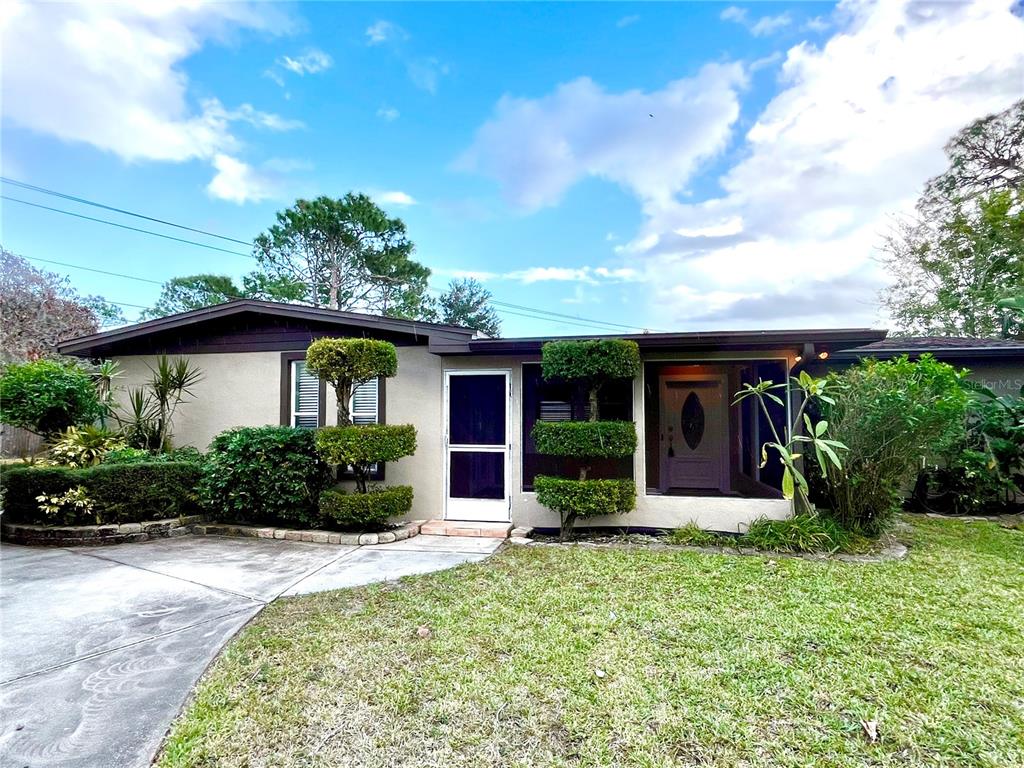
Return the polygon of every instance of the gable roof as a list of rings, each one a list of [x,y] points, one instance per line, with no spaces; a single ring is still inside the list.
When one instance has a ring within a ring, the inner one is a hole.
[[[66,340],[57,345],[59,353],[84,357],[101,356],[114,348],[123,348],[146,338],[198,331],[200,325],[236,318],[248,314],[314,324],[327,328],[334,326],[375,332],[394,337],[406,337],[413,341],[431,345],[436,342],[465,343],[478,333],[473,329],[458,326],[410,320],[324,308],[267,301],[246,299],[231,301],[115,329]]]

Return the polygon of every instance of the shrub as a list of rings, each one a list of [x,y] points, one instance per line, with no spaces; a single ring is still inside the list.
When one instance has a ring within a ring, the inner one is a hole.
[[[349,403],[355,386],[379,377],[391,377],[397,373],[397,351],[392,343],[380,340],[356,338],[347,339],[335,338],[324,338],[313,342],[308,348],[306,354],[306,368],[319,378],[332,385],[336,392],[337,400],[338,426],[350,426]]]
[[[120,435],[99,427],[88,425],[81,427],[70,427],[51,444],[49,450],[49,460],[55,464],[73,467],[83,467],[97,465],[109,451],[122,448],[124,444]]]
[[[295,521],[307,524],[317,521],[319,497],[328,480],[329,472],[316,450],[314,431],[282,426],[236,428],[225,431],[215,437],[203,464],[203,478],[199,488],[202,505],[211,513],[222,518],[241,521],[272,523],[283,521]]]
[[[39,360],[6,366],[0,376],[0,422],[20,427],[41,435],[50,436],[77,425],[91,424],[104,414],[105,408],[97,391],[91,373],[76,362],[49,360]]]
[[[695,522],[691,522],[670,532],[666,537],[666,541],[674,545],[683,545],[703,547],[708,546],[728,546],[735,543],[736,538],[701,528]]]
[[[544,345],[542,352],[542,372],[545,379],[558,378],[568,380],[599,380],[636,377],[641,364],[638,346],[635,342],[617,339],[573,340],[549,342]]]
[[[635,508],[636,492],[635,484],[632,480],[620,479],[600,479],[580,480],[537,475],[534,482],[534,488],[540,503],[558,513],[564,518],[571,516],[572,523],[578,518],[625,513]]]
[[[903,489],[911,484],[923,456],[941,454],[961,436],[967,401],[962,384],[964,373],[925,354],[915,363],[905,356],[889,361],[864,360],[841,374],[829,374],[829,385],[834,403],[823,403],[823,416],[830,426],[831,434],[847,447],[841,468],[827,462],[823,472],[826,498],[834,516],[847,529],[874,536],[882,532],[901,506]]]
[[[761,518],[751,523],[746,533],[739,538],[737,544],[762,550],[782,552],[832,552],[846,549],[851,541],[851,534],[843,529],[836,521],[819,514],[797,514],[785,520],[773,520],[766,518]]]
[[[104,454],[101,460],[101,464],[125,464],[175,462],[183,462],[197,464],[203,463],[203,455],[195,448],[190,445],[164,453],[158,453],[136,448],[119,448]]]
[[[536,421],[531,433],[539,453],[580,458],[611,458],[632,456],[636,452],[637,440],[635,425],[631,422],[614,421],[558,422]]]
[[[176,462],[153,462],[142,464],[120,465],[100,465],[84,468],[17,466],[4,469],[2,478],[5,492],[5,521],[45,524],[53,522],[39,508],[38,496],[59,497],[81,486],[93,504],[92,512],[83,511],[80,516],[65,520],[68,524],[121,523],[172,517],[188,513],[197,507],[196,489],[201,477],[201,468],[194,463]]]
[[[350,493],[340,490],[331,489],[323,492],[320,498],[320,512],[323,519],[344,529],[370,530],[384,526],[390,517],[402,515],[411,509],[413,498],[413,489],[409,486],[391,486],[370,489],[367,493]]]
[[[50,496],[41,495],[36,498],[38,509],[49,522],[66,525],[73,521],[94,515],[94,502],[88,496],[87,489],[83,486],[79,485],[59,495]],[[98,518],[95,523],[100,523]]]

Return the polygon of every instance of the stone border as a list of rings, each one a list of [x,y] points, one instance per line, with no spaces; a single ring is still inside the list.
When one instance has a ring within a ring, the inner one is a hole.
[[[3,523],[0,527],[0,538],[11,543],[29,545],[58,546],[72,546],[81,545],[96,546],[147,541],[153,539],[177,537],[191,534],[196,526],[207,521],[206,515],[193,515],[139,522],[82,526],[51,526],[15,523]]]
[[[370,546],[404,540],[417,536],[425,520],[406,521],[398,528],[388,531],[369,533],[342,533],[313,529],[291,529],[218,523],[205,523],[192,526],[192,534],[200,535],[287,540],[323,544],[354,546]]]

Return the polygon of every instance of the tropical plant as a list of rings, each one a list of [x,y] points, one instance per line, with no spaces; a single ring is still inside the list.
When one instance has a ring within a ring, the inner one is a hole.
[[[95,386],[91,372],[77,362],[45,359],[22,363],[16,363],[5,366],[0,374],[0,422],[23,428],[40,435],[49,438],[72,426],[91,424],[103,415],[105,408]]]
[[[85,516],[93,515],[95,506],[93,500],[88,496],[87,489],[83,486],[79,485],[61,494],[53,495],[40,495],[36,497],[39,511],[51,522],[68,523],[75,521]],[[96,517],[96,523],[101,522]]]
[[[599,390],[611,380],[635,378],[641,367],[638,345],[632,341],[613,339],[579,341],[571,340],[546,343],[542,349],[542,375],[547,379],[559,379],[578,382],[587,388],[588,421],[537,422],[531,432],[540,453],[588,460],[606,457],[625,457],[634,454],[637,443],[635,425],[631,422],[601,422]],[[538,502],[560,514],[560,539],[569,538],[578,518],[627,512],[635,506],[635,483],[628,479],[589,479],[590,464],[584,463],[580,468],[578,478],[538,476],[533,480]]]
[[[944,454],[961,437],[968,399],[963,386],[964,373],[925,354],[917,362],[904,356],[890,361],[863,360],[842,373],[831,373],[827,380],[831,398],[822,402],[822,413],[833,436],[846,447],[842,464],[819,460],[824,486],[824,493],[832,514],[846,528],[869,535],[879,535],[902,505],[903,492],[912,484],[923,458]]]
[[[70,427],[51,443],[49,449],[49,461],[58,465],[73,467],[84,467],[98,465],[107,453],[124,447],[124,441],[120,435],[98,426],[86,425],[80,427]]]
[[[114,390],[115,380],[121,376],[120,366],[116,361],[108,360],[103,360],[93,368],[92,373],[98,398],[104,409],[100,417],[100,426],[105,428],[107,418],[113,414],[114,406]]]
[[[148,383],[149,390],[156,416],[158,444],[163,451],[169,449],[172,423],[173,418],[178,406],[187,399],[195,397],[191,389],[203,379],[203,373],[186,358],[180,357],[172,359],[162,354],[157,360],[155,367],[150,366],[151,377]]]
[[[765,415],[773,440],[763,443],[761,451],[761,468],[767,464],[770,448],[776,452],[783,467],[782,492],[785,499],[793,499],[797,513],[809,513],[812,508],[807,480],[797,463],[804,454],[798,451],[812,451],[820,466],[842,467],[840,456],[848,448],[843,442],[828,438],[830,424],[824,420],[813,422],[806,410],[816,401],[826,404],[834,404],[828,380],[810,376],[805,370],[790,380],[793,389],[800,394],[800,404],[791,423],[786,425],[780,434],[767,408],[766,398],[783,407],[784,401],[772,390],[786,390],[787,384],[761,380],[755,385],[748,383],[734,396],[733,406],[748,398],[754,398]]]
[[[773,520],[766,518],[755,520],[737,542],[741,546],[747,546],[766,551],[791,552],[832,552],[850,549],[853,544],[862,544],[864,540],[841,527],[836,520],[813,511],[798,514],[783,520]]]
[[[122,436],[129,447],[147,451],[159,451],[161,447],[160,431],[156,408],[152,398],[144,387],[129,387],[126,392],[126,400],[120,411],[113,412],[113,418],[117,421]]]

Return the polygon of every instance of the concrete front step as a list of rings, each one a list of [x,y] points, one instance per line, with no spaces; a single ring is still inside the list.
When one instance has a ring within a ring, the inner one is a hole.
[[[512,527],[512,523],[498,523],[467,521],[430,520],[421,525],[420,532],[423,535],[454,536],[498,538],[508,538]]]

